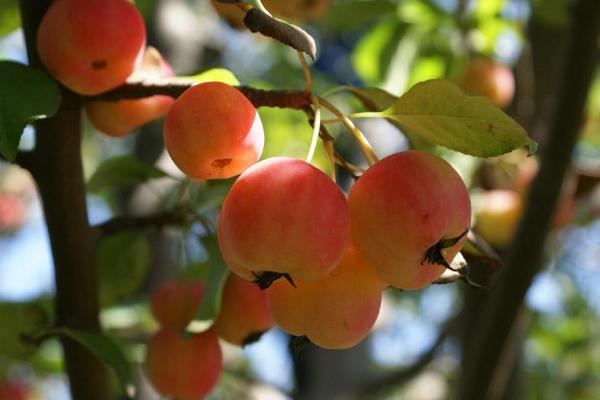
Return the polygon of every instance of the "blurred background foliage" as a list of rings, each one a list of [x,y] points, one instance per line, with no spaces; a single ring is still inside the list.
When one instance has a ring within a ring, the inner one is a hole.
[[[532,113],[526,100],[535,66],[544,64],[546,55],[532,51],[532,24],[556,31],[567,25],[569,0],[336,0],[321,14],[295,20],[317,40],[318,58],[312,67],[316,93],[324,94],[341,85],[376,86],[398,95],[418,81],[443,77],[459,82],[464,68],[475,55],[486,55],[513,68],[517,79],[517,99],[507,111],[529,129],[530,135],[543,142],[543,133],[528,125]],[[161,282],[178,276],[204,279],[217,286],[223,277],[210,272],[206,239],[212,235],[219,207],[232,181],[189,182],[177,171],[163,151],[160,120],[121,140],[99,134],[84,118],[84,167],[89,180],[89,213],[92,223],[101,223],[113,215],[139,215],[182,208],[191,217],[182,228],[123,233],[103,240],[99,248],[103,327],[121,343],[131,361],[139,366],[143,358],[143,343],[156,326],[147,309],[147,294]],[[225,374],[211,398],[240,399],[328,398],[443,399],[451,396],[461,363],[461,349],[470,331],[468,313],[474,290],[461,283],[410,292],[387,290],[381,316],[372,335],[362,344],[348,351],[288,350],[288,337],[280,331],[269,332],[261,341],[242,350],[227,346]],[[600,205],[600,73],[591,91],[585,123],[574,161],[575,193],[573,215],[553,233],[547,247],[546,267],[529,291],[514,363],[505,369],[513,374],[505,399],[600,399]],[[38,198],[29,175],[15,166],[0,164],[0,399],[68,399],[58,343],[50,340],[37,349],[20,340],[20,335],[48,325],[52,319],[52,263]],[[136,0],[148,24],[149,43],[159,49],[179,75],[193,75],[218,66],[231,72],[241,84],[264,88],[302,89],[304,75],[293,50],[262,37],[234,27],[218,15],[208,0]],[[302,112],[267,108],[259,110],[267,134],[264,157],[283,155],[305,158],[312,130]],[[491,160],[482,160],[435,148],[457,168],[474,193],[474,207],[483,191],[511,186],[523,159],[514,154]],[[26,61],[16,0],[0,0],[0,58]],[[358,122],[380,157],[406,148],[409,142],[392,124],[375,118]],[[328,126],[339,152],[356,164],[366,166],[349,134],[336,124]],[[330,100],[345,112],[364,109],[354,98],[334,90]],[[324,150],[320,147],[313,162],[325,170],[329,167]],[[21,148],[33,146],[33,132],[25,132]],[[340,170],[337,181],[347,189],[351,179]],[[145,384],[139,398],[158,398]]]

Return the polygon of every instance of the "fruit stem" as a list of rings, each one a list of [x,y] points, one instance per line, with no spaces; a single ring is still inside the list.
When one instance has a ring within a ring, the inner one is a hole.
[[[375,153],[372,147],[362,132],[355,126],[353,122],[331,103],[324,99],[319,97],[319,104],[324,107],[336,116],[347,128],[351,133],[359,146],[366,160],[370,166],[377,162],[378,158]]]
[[[314,109],[313,128],[313,132],[309,149],[305,161],[309,163],[312,161],[316,148],[318,140],[321,123],[321,112],[318,100],[312,91],[312,87],[313,83],[311,71],[307,63],[303,52],[297,51],[298,56],[304,72],[306,83],[305,90],[310,96]]]

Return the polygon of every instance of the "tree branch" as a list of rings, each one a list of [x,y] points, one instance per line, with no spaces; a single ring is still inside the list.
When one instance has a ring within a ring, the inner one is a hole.
[[[600,33],[600,2],[592,0],[579,0],[574,4],[569,51],[567,55],[568,63],[563,73],[557,106],[553,116],[549,138],[541,156],[540,170],[530,189],[525,212],[508,252],[506,266],[497,283],[483,312],[484,317],[476,330],[470,354],[464,361],[464,368],[457,397],[462,400],[477,400],[489,398],[490,387],[498,374],[497,367],[525,294],[541,265],[545,240],[561,187],[581,125],[585,103],[595,67]]]
[[[195,82],[148,81],[132,82],[124,84],[110,91],[97,95],[84,97],[85,100],[116,101],[126,99],[138,99],[148,97],[154,95],[164,95],[176,98],[181,95],[184,91],[198,83]],[[282,108],[301,109],[312,104],[309,93],[304,91],[284,90],[265,90],[244,86],[236,87],[252,102],[255,107],[275,107]]]
[[[371,396],[391,387],[395,387],[404,384],[418,375],[433,361],[438,350],[443,345],[456,318],[452,318],[451,320],[447,321],[440,331],[435,341],[428,350],[427,350],[412,364],[405,368],[390,372],[371,381],[360,391],[360,398],[367,396]]]
[[[183,225],[187,220],[183,214],[175,212],[161,212],[155,214],[143,216],[118,216],[98,225],[94,226],[94,228],[101,237],[104,237],[116,234],[125,230],[142,230],[150,228],[160,229],[166,226],[175,225]]]
[[[96,245],[93,233],[88,222],[81,154],[81,133],[80,129],[81,101],[79,96],[65,90],[59,110],[55,116],[36,123],[36,148],[30,155],[30,170],[36,182],[42,201],[54,261],[56,290],[55,301],[56,325],[85,331],[100,332],[96,256]],[[107,368],[89,351],[73,340],[61,339],[73,400],[107,400],[113,397]],[[19,5],[30,65],[42,68],[37,52],[35,40],[39,23],[50,4],[51,0],[20,0]]]

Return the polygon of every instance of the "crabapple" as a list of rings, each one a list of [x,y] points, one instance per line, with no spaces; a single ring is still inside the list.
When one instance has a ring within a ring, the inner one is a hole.
[[[221,338],[232,344],[239,345],[246,345],[258,340],[263,333],[272,328],[274,324],[273,319],[268,308],[265,291],[263,291],[253,283],[243,279],[234,274],[230,274],[227,278],[222,292],[221,305],[219,312],[213,326],[216,334]]]
[[[220,82],[206,82],[194,86],[186,90],[174,103],[167,115],[164,127],[164,138],[167,151],[179,169],[192,178],[203,179],[228,178],[239,174],[259,159],[264,145],[264,134],[260,118],[255,108],[245,96],[236,88]]]
[[[475,231],[493,247],[500,248],[508,244],[514,233],[517,224],[522,214],[522,200],[520,195],[516,191],[498,189],[494,189],[486,192],[482,195],[479,202],[480,206],[475,214]]]
[[[512,71],[505,65],[496,62],[490,59],[480,57],[473,60],[466,69],[463,74],[461,83],[463,87],[469,94],[488,97],[495,104],[499,107],[503,108],[509,105],[514,95],[515,89],[515,83]]]
[[[103,92],[122,84],[134,70],[140,59],[145,45],[146,33],[143,18],[133,4],[127,0],[55,0],[49,7],[40,24],[37,36],[37,48],[41,61],[51,74],[66,87],[80,94],[91,95]]]
[[[205,291],[205,285],[200,281],[172,281],[164,284],[157,288],[152,294],[150,300],[150,309],[153,315],[160,325],[171,327],[176,329],[185,327],[193,318]]]
[[[470,201],[468,191],[458,173],[444,160],[432,154],[419,151],[406,151],[391,155],[376,163],[361,176],[351,189],[348,199],[351,217],[351,234],[354,245],[366,262],[376,270],[382,280],[396,287],[404,289],[416,289],[428,285],[443,273],[445,264],[450,264],[463,245],[465,233],[470,226]]]
[[[125,136],[137,128],[164,115],[175,101],[172,97],[164,95],[155,95],[143,99],[111,101],[90,101],[85,104],[86,113],[90,121],[98,130],[110,136],[117,137]],[[174,71],[155,48],[149,46],[145,52],[141,64],[128,79],[132,81],[145,79],[160,78],[168,78],[174,76]]]
[[[222,352],[216,335],[212,330],[191,334],[187,337],[182,335],[179,329],[164,327],[152,336],[147,343],[145,370],[150,381],[156,390],[166,396],[170,396],[179,400],[196,400],[204,397],[210,393],[216,385],[222,371]]]
[[[272,286],[266,290],[269,307],[276,323],[289,333],[295,335],[305,335],[315,344],[323,348],[338,349],[352,347],[366,337],[374,324],[379,312],[382,296],[382,283],[375,273],[361,258],[353,247],[349,246],[343,258],[330,273],[321,279],[309,281],[298,281],[296,289],[283,280],[275,281]]]
[[[274,157],[259,162],[244,172],[233,185],[223,204],[218,225],[218,240],[224,259],[232,271],[248,280],[275,274],[287,274],[293,279],[306,280],[317,279],[328,273],[343,255],[349,239],[349,214],[346,198],[337,185],[324,173],[305,161],[283,157]]]

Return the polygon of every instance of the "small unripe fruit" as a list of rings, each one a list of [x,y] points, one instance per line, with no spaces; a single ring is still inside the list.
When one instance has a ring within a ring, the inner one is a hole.
[[[475,58],[464,72],[462,80],[462,86],[469,94],[487,97],[499,107],[504,108],[510,104],[513,98],[515,90],[515,83],[512,71],[506,66],[486,58]]]
[[[174,103],[167,115],[164,127],[164,136],[166,149],[176,165],[188,176],[198,179],[208,179],[229,178],[239,174],[259,159],[264,145],[264,132],[258,113],[248,99],[236,88],[220,82],[206,82],[194,86],[185,91]]]
[[[224,286],[219,313],[214,323],[213,327],[217,335],[228,342],[239,346],[249,344],[258,340],[263,333],[273,327],[274,323],[267,304],[266,293],[253,283],[243,279],[234,274],[229,274]]]
[[[352,347],[365,338],[374,324],[379,312],[382,295],[382,283],[373,270],[365,264],[354,248],[349,247],[339,264],[327,275],[321,279],[296,283],[297,287],[292,287],[287,281],[279,280],[266,290],[270,308],[276,323],[289,333],[297,336],[305,335],[315,344],[323,348],[338,349]]]
[[[150,310],[157,321],[160,325],[178,329],[184,328],[193,318],[205,292],[205,287],[203,283],[199,281],[175,281],[165,283],[156,289],[152,294],[150,300]]]
[[[376,270],[382,280],[396,287],[404,289],[418,289],[431,283],[444,272],[444,263],[450,264],[463,245],[466,232],[470,226],[470,198],[464,183],[456,171],[444,160],[432,154],[419,151],[405,151],[385,158],[368,169],[352,187],[348,199],[350,208],[352,228],[352,241],[360,254],[370,266]],[[443,239],[455,239],[456,243],[445,248],[438,248]]]
[[[143,99],[111,101],[90,101],[85,104],[86,113],[89,119],[98,130],[110,136],[117,137],[125,136],[137,128],[166,114],[169,109],[175,101],[172,97],[163,95],[155,95]],[[148,47],[140,65],[129,79],[133,81],[145,79],[168,78],[174,76],[174,72],[171,67],[162,57],[156,49]]]
[[[349,214],[345,196],[335,183],[323,172],[306,162],[290,158],[275,157],[257,163],[242,174],[232,187],[224,202],[219,220],[218,231],[219,246],[230,269],[245,279],[252,280],[266,271],[290,275],[292,279],[304,280],[317,279],[327,274],[341,258],[347,245],[349,236]]]
[[[480,206],[475,216],[475,231],[487,242],[494,247],[499,248],[503,247],[508,244],[512,237],[518,222],[522,214],[522,200],[520,195],[514,191],[497,189],[488,191],[482,195],[480,202]]]
[[[184,337],[179,330],[170,328],[163,328],[151,337],[147,344],[145,367],[146,374],[155,389],[165,396],[170,396],[179,400],[197,400],[205,397],[213,390],[217,383],[222,370],[222,354],[218,339],[212,330],[194,334]]]
[[[128,0],[55,0],[49,7],[40,24],[37,37],[37,48],[41,60],[52,76],[70,89],[80,94],[91,95],[103,92],[122,84],[133,71],[139,61],[145,45],[146,35],[144,22],[138,10]]]

